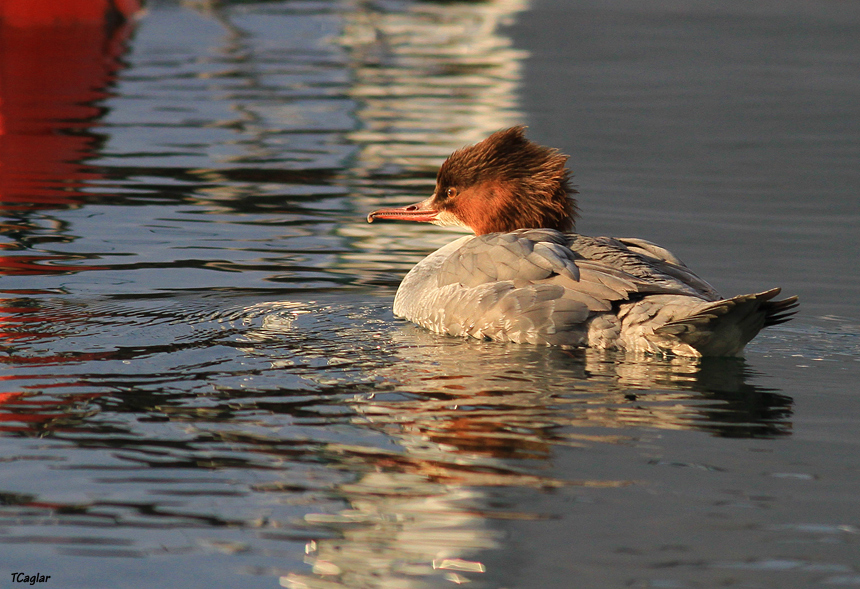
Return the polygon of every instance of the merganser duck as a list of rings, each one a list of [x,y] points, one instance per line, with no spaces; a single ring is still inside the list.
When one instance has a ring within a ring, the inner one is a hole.
[[[440,167],[432,197],[407,207],[380,209],[369,214],[367,220],[387,219],[466,227],[474,232],[437,250],[415,266],[403,280],[394,298],[394,314],[438,333],[507,342],[583,347],[699,357],[738,355],[761,328],[784,323],[796,312],[797,296],[774,301],[780,288],[725,299],[673,254],[648,240],[629,238],[589,237],[574,232],[577,209],[566,155],[528,140],[521,126],[499,131],[478,143],[455,151]]]

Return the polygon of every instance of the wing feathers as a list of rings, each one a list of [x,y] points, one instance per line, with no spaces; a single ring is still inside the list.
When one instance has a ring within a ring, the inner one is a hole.
[[[414,268],[404,280],[395,298],[394,312],[436,332],[505,341],[566,345],[584,345],[695,354],[734,354],[764,326],[777,325],[790,319],[798,305],[796,297],[773,301],[779,289],[724,300],[669,251],[643,239],[594,238],[542,229],[464,238],[440,249]]]

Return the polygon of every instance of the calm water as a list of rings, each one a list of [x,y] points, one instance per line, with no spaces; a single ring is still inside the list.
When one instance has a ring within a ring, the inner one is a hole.
[[[154,2],[135,28],[40,37],[4,29],[0,86],[0,363],[0,572],[52,575],[45,586],[66,589],[178,587],[433,588],[466,583],[486,588],[727,587],[759,588],[860,586],[860,269],[860,105],[860,12],[850,3],[533,2],[341,2]],[[571,153],[586,233],[647,237],[671,249],[728,295],[779,286],[802,297],[801,315],[753,341],[744,360],[647,360],[437,337],[393,318],[389,307],[399,281],[414,262],[457,235],[443,229],[363,222],[372,208],[412,202],[430,193],[437,165],[452,150],[517,122],[529,124],[531,137]]]

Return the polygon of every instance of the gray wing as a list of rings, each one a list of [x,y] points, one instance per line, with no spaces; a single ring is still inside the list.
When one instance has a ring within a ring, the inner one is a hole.
[[[437,274],[437,285],[459,284],[467,288],[498,281],[511,281],[516,288],[545,283],[559,285],[570,291],[566,296],[582,300],[595,310],[608,310],[611,302],[628,299],[632,293],[685,294],[713,301],[720,298],[714,289],[691,271],[678,259],[665,249],[644,240],[631,239],[595,238],[544,229],[478,236],[468,241],[445,259]]]
[[[686,278],[683,264],[664,250],[647,248],[648,242],[592,238],[543,229],[470,237],[450,249],[444,248],[413,269],[404,281],[395,300],[395,313],[436,332],[505,341],[540,343],[560,345],[583,345],[588,340],[588,322],[596,316],[612,310],[615,305],[637,295],[664,293],[704,296],[686,281],[673,276],[667,269]]]
[[[573,234],[568,234],[570,248],[587,261],[579,264],[581,269],[585,264],[593,265],[598,272],[621,272],[630,277],[636,282],[640,293],[680,294],[693,296],[709,301],[714,301],[722,298],[714,288],[695,274],[679,259],[667,250],[646,240],[629,238],[590,237]]]
[[[641,256],[649,262],[656,271],[673,278],[690,287],[700,296],[710,301],[721,300],[722,296],[708,283],[695,274],[682,261],[669,251],[658,245],[646,240],[635,238],[614,238],[632,252]]]
[[[567,276],[574,280],[579,280],[579,270],[575,263],[575,257],[566,245],[563,235],[557,232],[519,232],[475,236],[450,255],[441,266],[438,275],[438,287],[458,283],[466,287],[472,287],[491,282],[511,280],[518,287],[533,283],[555,274]]]
[[[535,232],[530,236],[518,234],[497,234],[461,239],[434,253],[415,267],[404,280],[395,298],[394,313],[436,332],[502,341],[524,342],[560,345],[583,345],[586,332],[584,324],[591,312],[587,303],[574,297],[569,297],[564,287],[546,280],[553,277],[561,277],[572,282],[579,280],[579,271],[572,253],[565,245],[564,236],[557,232]],[[596,308],[601,305],[595,299],[589,301]]]
[[[574,345],[583,345],[587,338],[587,322],[596,313],[610,311],[614,302],[628,299],[631,293],[639,292],[645,284],[624,271],[590,262],[569,247],[570,236],[551,230],[523,230],[510,233],[478,236],[467,241],[445,257],[434,272],[435,282],[432,288],[416,288],[412,297],[401,297],[400,307],[404,316],[437,332],[506,341]]]

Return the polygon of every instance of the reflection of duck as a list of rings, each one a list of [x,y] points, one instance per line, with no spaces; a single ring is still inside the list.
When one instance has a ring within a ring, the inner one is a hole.
[[[401,284],[394,302],[394,313],[436,332],[494,340],[669,353],[693,357],[738,355],[761,328],[786,322],[797,305],[797,297],[774,301],[779,289],[725,299],[667,250],[641,239],[592,238],[573,233],[576,207],[564,155],[526,140],[521,126],[495,133],[478,144],[454,152],[439,169],[435,193],[426,201],[406,207],[376,210],[367,219],[406,220],[467,227],[477,236],[463,237],[436,251],[412,269]]]
[[[344,587],[437,587],[445,579],[454,583],[477,582],[481,586],[504,586],[496,582],[501,571],[492,565],[514,551],[510,541],[499,530],[496,518],[533,519],[542,515],[508,510],[504,499],[524,488],[569,489],[570,496],[585,500],[637,482],[605,477],[606,471],[591,468],[586,459],[575,473],[552,467],[560,446],[597,447],[600,456],[649,446],[660,430],[701,430],[720,436],[771,437],[790,433],[791,398],[744,382],[750,373],[743,358],[644,358],[634,362],[617,353],[590,349],[571,352],[440,337],[409,327],[391,333],[397,357],[374,371],[375,377],[386,385],[356,394],[349,404],[356,414],[350,419],[396,443],[384,446],[329,444],[320,450],[320,461],[357,475],[331,490],[347,504],[341,511],[306,514],[304,523],[323,531],[306,546],[306,559],[314,574],[295,572],[282,576],[281,585],[293,589],[332,589]]]
[[[381,368],[375,374],[393,384],[400,393],[389,400],[384,394],[353,401],[353,406],[371,426],[393,436],[405,429],[434,444],[444,444],[447,452],[497,458],[540,458],[549,454],[553,445],[572,441],[612,442],[632,428],[699,430],[726,437],[767,437],[791,434],[792,398],[748,382],[753,374],[743,358],[629,357],[615,352],[590,349],[570,351],[441,338],[412,327],[394,334],[399,359],[390,373]],[[615,430],[605,438],[592,433],[605,428]]]
[[[358,307],[354,304],[280,302],[256,304],[228,317],[237,324],[244,352],[270,361],[281,383],[288,374],[299,379],[293,386],[327,392],[321,396],[350,391],[350,405],[362,418],[358,420],[397,438],[405,425],[435,444],[445,444],[486,457],[544,457],[557,438],[548,435],[558,427],[642,427],[703,430],[724,436],[765,436],[789,434],[792,398],[747,382],[752,374],[744,358],[692,358],[680,356],[631,356],[610,350],[545,348],[441,337],[410,325],[393,326],[376,304]]]

